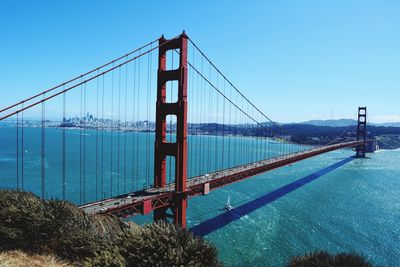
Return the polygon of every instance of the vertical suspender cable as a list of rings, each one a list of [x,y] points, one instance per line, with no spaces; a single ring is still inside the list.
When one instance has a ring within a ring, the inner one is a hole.
[[[62,199],[65,200],[66,198],[66,93],[64,93],[63,96],[63,118],[62,137]],[[64,90],[64,85],[63,88]]]
[[[83,104],[83,92],[82,88],[83,86],[81,84],[80,89],[80,110],[79,127],[80,125],[79,133],[80,131],[79,138],[79,152],[80,150],[79,157],[79,173],[80,171],[79,180],[79,184],[80,202],[78,203],[82,204],[83,197],[82,196],[82,129],[83,111],[82,112]]]
[[[124,143],[124,172],[123,191],[124,195],[126,192],[126,148],[127,144],[126,144],[127,126],[128,128],[127,119],[127,114],[128,96],[128,64],[126,64],[125,67],[125,109],[125,116]],[[126,57],[125,61],[129,60],[128,59],[128,57]]]
[[[255,160],[252,161],[258,161],[259,159],[258,153],[259,151],[259,139],[258,135],[259,133],[258,134],[259,127],[258,126],[260,125],[256,124],[255,127],[256,125],[255,134],[255,138],[254,143],[252,147],[254,147],[252,154],[254,155]],[[256,120],[259,121],[259,118]]]
[[[244,159],[244,163],[247,163],[247,156],[248,156],[245,152],[245,143],[246,127],[246,119],[244,115],[239,113],[240,114],[241,122],[240,120],[241,128],[240,128],[242,132],[240,139],[241,140],[240,145],[240,153],[243,157]],[[245,111],[243,103],[243,99],[242,98],[241,109]]]
[[[19,189],[19,183],[20,185],[19,178],[19,113],[17,113],[16,130],[16,187],[18,191]]]
[[[219,147],[218,146],[219,144],[218,140],[219,140],[218,136],[219,132],[219,107],[218,94],[214,89],[215,93],[215,97],[216,111],[215,113],[217,117],[216,118],[216,127],[215,142],[216,140],[215,149],[215,159],[214,157],[215,165],[215,171],[219,170],[218,169],[218,157],[217,152]],[[216,80],[217,88],[219,88],[219,76],[217,72]]]
[[[271,150],[270,146],[272,145],[270,145],[272,133],[271,127],[272,129],[272,126],[269,122],[268,127],[266,130],[266,136],[267,134],[266,143],[266,152],[265,156],[267,159],[271,158]],[[266,123],[268,123],[267,121]]]
[[[280,132],[279,137],[280,135],[281,145],[282,151],[281,153],[284,158],[285,152],[285,144],[283,136],[284,135],[283,130],[284,129],[280,128]]]
[[[124,115],[125,119],[124,126],[124,171],[123,190],[124,195],[126,193],[126,189],[127,171],[127,109],[128,89],[128,64],[126,64],[125,67],[125,105],[124,103],[125,108]],[[127,61],[127,56],[125,61]]]
[[[263,154],[265,150],[265,130],[267,130],[263,127],[260,127],[259,131],[260,137],[260,147],[259,156],[259,160],[261,160],[265,159],[263,155]],[[262,118],[260,116],[260,122],[262,122]]]
[[[247,132],[247,136],[245,139],[245,148],[247,148],[247,150],[246,154],[248,154],[248,162],[252,162],[253,157],[252,148],[252,134],[253,130],[251,122],[249,121],[247,124],[248,131]],[[247,102],[247,113],[250,114],[249,106]],[[251,114],[251,116],[254,116],[254,114]]]
[[[207,171],[208,173],[211,168],[211,134],[212,133],[208,132],[208,155],[207,153],[208,158]],[[209,105],[210,105],[208,109],[209,113],[209,118],[208,122],[210,123],[210,129],[212,126],[212,113],[211,115],[212,109],[212,102],[211,91],[211,87],[209,84],[208,88],[209,100]],[[211,66],[209,63],[209,80],[211,80]]]
[[[226,103],[225,99],[221,98],[222,100],[223,108],[223,112],[222,133],[222,169],[225,169],[224,160],[225,146],[224,148],[225,142],[225,101]],[[225,96],[225,80],[223,80],[223,93]]]
[[[248,124],[248,128],[249,130],[247,136],[245,140],[245,147],[247,147],[247,152],[249,160],[250,163],[251,161],[252,163],[254,154],[252,152],[252,138],[253,126],[250,121],[246,124]],[[246,103],[248,112],[250,115],[249,105],[247,104]],[[251,115],[254,116],[254,114]]]
[[[135,101],[136,87],[136,59],[133,64],[133,84],[132,103],[133,103],[132,108],[132,154],[132,164],[131,168],[132,172],[132,192],[136,191],[135,190],[135,175],[134,171],[135,161],[135,111],[136,105]]]
[[[236,124],[236,138],[234,147],[235,147],[236,162],[236,164],[243,164],[244,155],[241,152],[241,130],[243,125],[241,125],[241,115],[237,108],[235,108],[235,115],[234,113]],[[239,105],[238,96],[238,94],[236,94],[236,104]]]
[[[98,161],[99,155],[99,82],[100,78],[96,79],[96,116],[95,121],[96,119],[96,145],[95,154],[96,152],[95,161],[95,199],[97,202],[98,198],[99,188],[98,189],[99,183],[99,177],[98,172],[99,166]],[[98,75],[98,70],[97,73]]]
[[[261,140],[260,133],[261,129],[260,129],[258,124],[256,124],[257,129],[256,130],[256,139],[254,143],[255,145],[255,149],[254,154],[255,152],[255,157],[256,161],[257,161],[261,160],[260,155],[260,147],[262,146],[262,142],[259,141]],[[258,120],[261,124],[262,122],[258,113],[256,111],[257,117],[257,122]]]
[[[246,117],[242,115],[243,119],[243,123],[245,131],[244,130],[243,141],[243,153],[244,153],[246,157],[245,158],[247,164],[250,160],[249,161],[250,156],[248,152],[248,149],[246,145],[247,134],[249,127],[248,123],[246,121]],[[246,110],[246,107],[244,106],[243,105],[243,109]],[[246,104],[247,103],[243,104],[246,105]]]
[[[205,101],[202,101],[203,105],[203,109],[202,111],[203,115],[204,131],[203,150],[203,165],[202,165],[204,170],[203,173],[207,173],[208,165],[208,130],[210,125],[208,120],[209,118],[209,112],[207,112],[207,107],[206,103],[207,95],[207,85],[203,79],[203,92],[202,99]],[[206,76],[206,67],[204,67],[203,71],[203,75]]]
[[[45,173],[45,101],[43,101],[42,104],[42,115],[41,134],[41,179],[42,177],[41,186],[41,195],[42,199],[44,199],[46,195]],[[45,98],[45,93],[43,96],[44,100]]]
[[[257,132],[256,136],[257,140],[256,145],[256,159],[257,161],[262,159],[261,153],[262,151],[263,142],[262,141],[262,130],[257,123]],[[262,123],[261,119],[259,118],[260,123]]]
[[[262,159],[263,144],[264,146],[263,131],[264,129],[262,127],[258,127],[258,125],[257,124],[258,131],[257,129],[258,135],[257,133],[258,147],[257,154],[258,160],[262,160],[263,158]],[[262,117],[261,119],[259,115],[259,120],[262,124]]]
[[[233,147],[234,154],[234,158],[233,160],[235,165],[241,164],[240,163],[240,161],[243,156],[241,155],[239,155],[238,145],[239,135],[239,128],[238,112],[237,108],[234,109],[233,120],[233,124],[232,129],[234,138]],[[237,94],[235,103],[237,104]],[[232,99],[231,99],[232,101],[234,100]],[[225,84],[225,79],[224,82]]]
[[[249,163],[250,161],[250,157],[247,144],[247,136],[250,128],[248,123],[246,117],[242,115],[243,119],[244,130],[243,141],[243,149],[244,153],[246,156],[246,163]],[[246,102],[244,105],[244,109],[247,114],[248,112],[248,111],[246,107]]]
[[[141,57],[139,57],[138,60],[138,77],[137,96],[137,119],[137,123],[139,122],[139,118],[140,118],[139,114],[140,110],[139,106],[140,96],[140,85],[141,65]],[[137,133],[136,138],[137,149],[136,150],[136,169],[137,185],[137,189],[140,189],[138,188],[139,180],[139,160],[140,162],[139,155],[139,133]],[[139,49],[139,54],[141,53]]]
[[[277,134],[277,139],[279,146],[279,151],[278,155],[281,156],[282,156],[282,141],[280,137],[281,135],[281,130],[280,128],[276,128]]]
[[[242,127],[243,131],[241,139],[241,154],[245,156],[244,157],[245,163],[247,163],[247,153],[245,153],[245,136],[246,128],[245,121],[246,119],[244,115],[242,115]],[[244,105],[243,103],[244,101],[242,97],[242,102],[241,107],[243,111],[244,109]]]
[[[147,122],[146,125],[146,142],[145,146],[146,150],[145,154],[146,162],[145,168],[146,182],[146,188],[149,188],[149,115],[148,117],[149,111],[149,65],[149,55],[148,53],[147,60],[147,71],[146,98],[146,113],[145,117]]]
[[[82,190],[83,196],[83,204],[86,203],[86,124],[89,116],[86,112],[86,91],[87,85],[88,84],[84,83],[84,121],[83,130],[84,134],[83,135],[83,192]]]
[[[118,70],[118,106],[117,125],[117,189],[116,191],[119,196],[120,192],[120,167],[120,135],[121,127],[120,129],[121,123],[121,115],[120,117],[121,110],[120,105],[121,107],[121,67],[119,67]]]
[[[105,80],[105,75],[103,75],[102,78],[102,106],[102,111],[101,118],[102,116],[101,123],[101,190],[100,188],[101,197],[104,198],[106,197],[104,191],[104,126],[105,122],[104,117],[104,100]]]
[[[196,100],[197,110],[197,131],[198,133],[201,128],[201,112],[199,100],[201,99],[200,96],[201,95],[200,92],[201,87],[199,85],[199,81],[200,77],[197,73],[196,85],[196,89],[197,97],[196,95],[197,102]],[[197,159],[196,164],[197,162],[197,166],[196,170],[198,171],[198,175],[201,175],[201,136],[196,136],[196,151]]]
[[[233,105],[229,104],[229,119],[228,126],[229,124],[228,131],[228,135],[229,133],[228,140],[228,158],[227,163],[228,161],[228,167],[231,167],[231,137],[230,130],[232,123],[232,111],[231,113],[232,106]],[[231,86],[229,86],[230,90],[230,98],[232,98],[232,90]]]
[[[151,119],[151,107],[150,107],[152,103],[152,84],[153,60],[153,52],[152,50],[149,54],[150,60],[150,64],[149,83],[149,103],[148,101],[149,109],[149,122]],[[154,173],[154,168],[153,164],[150,164],[150,160],[151,158],[154,159],[154,152],[153,155],[151,154],[152,148],[152,144],[154,143],[155,139],[151,142],[150,135],[151,137],[150,128],[148,132],[149,140],[149,176],[148,174],[149,183],[153,180],[149,178],[151,174],[150,170],[153,169],[153,172],[151,173]],[[152,49],[152,45],[151,43],[151,47]],[[155,127],[153,130],[155,131]],[[155,184],[151,185],[154,186],[154,185]],[[155,138],[155,134],[154,137]]]
[[[201,165],[202,171],[201,171],[204,175],[205,171],[204,169],[205,159],[205,143],[204,133],[203,135],[200,140],[201,140]],[[205,101],[201,101],[201,112],[202,118],[201,120],[203,124],[203,129],[205,129]],[[204,79],[202,79],[201,82],[201,99],[205,100],[205,92],[204,83]],[[201,65],[201,72],[203,76],[204,74],[204,59],[202,56]]]
[[[24,190],[24,156],[25,152],[24,143],[24,111],[22,111],[21,114],[21,189]],[[24,106],[24,103],[22,103],[22,110]]]
[[[114,196],[113,195],[113,140],[114,116],[113,117],[114,113],[114,70],[112,71],[111,92],[111,111],[110,130],[110,139],[111,137],[110,144],[110,197]]]
[[[263,127],[260,127],[260,133],[259,131],[260,137],[260,144],[259,159],[261,160],[265,159],[263,155],[263,154],[265,150],[265,130],[267,130]],[[262,122],[262,118],[260,116],[260,122]]]

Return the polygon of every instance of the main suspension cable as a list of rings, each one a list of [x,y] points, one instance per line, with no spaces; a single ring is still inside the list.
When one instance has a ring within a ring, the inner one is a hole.
[[[2,117],[0,117],[0,121],[1,121],[14,115],[46,101],[73,89],[83,84],[93,80],[110,72],[130,62],[140,58],[145,55],[171,42],[177,38],[177,37],[174,38],[169,40],[164,43],[154,47],[124,62],[112,67],[109,69],[91,77],[65,89],[47,97],[44,97],[43,99],[26,106],[9,114],[5,115]],[[41,93],[40,95],[46,95],[42,93]],[[7,110],[8,108],[4,109]],[[81,76],[78,77],[81,78]]]
[[[116,62],[135,53],[144,48],[149,46],[158,41],[158,39],[157,39],[150,42],[139,48],[127,53],[124,55],[106,63],[98,67],[69,80],[63,83],[57,85],[49,89],[39,93],[31,97],[25,99],[19,102],[7,107],[0,110],[0,114],[1,113],[14,107],[36,98],[43,95],[55,90],[56,89],[64,86],[68,84],[84,77],[101,69],[115,63]]]

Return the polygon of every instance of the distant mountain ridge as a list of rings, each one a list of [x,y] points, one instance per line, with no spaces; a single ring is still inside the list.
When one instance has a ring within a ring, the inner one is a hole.
[[[300,124],[307,124],[317,126],[341,127],[351,126],[357,124],[357,121],[352,119],[339,119],[335,120],[330,119],[326,120],[311,120],[303,122],[297,123]],[[376,126],[393,127],[400,127],[400,122],[389,122],[387,123],[370,123],[368,124]]]
[[[356,125],[357,123],[357,121],[352,119],[342,119],[334,120],[330,119],[328,120],[311,120],[303,122],[300,122],[300,124],[306,124],[318,126],[322,126],[339,127],[343,127],[347,126]]]

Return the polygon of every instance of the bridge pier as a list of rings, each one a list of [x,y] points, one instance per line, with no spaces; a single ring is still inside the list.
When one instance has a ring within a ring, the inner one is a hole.
[[[183,33],[176,39],[167,40],[162,36],[159,40],[159,54],[158,65],[157,88],[156,117],[155,150],[154,186],[157,188],[162,188],[166,186],[166,157],[171,156],[175,157],[175,194],[173,204],[171,207],[174,219],[174,223],[179,226],[185,228],[186,224],[187,190],[187,98],[187,35]],[[166,119],[167,115],[176,115],[177,124],[176,135],[176,143],[170,143],[166,141],[167,127]],[[169,81],[178,81],[178,98],[176,103],[166,103],[166,83]],[[166,55],[168,50],[179,50],[179,67],[174,70],[166,70]],[[165,220],[169,217],[167,213],[167,208],[154,210],[154,220]]]
[[[366,128],[367,123],[366,119],[367,113],[367,108],[365,107],[359,107],[358,110],[358,115],[357,134],[357,141],[363,140],[363,144],[359,146],[356,147],[356,157],[359,158],[365,158],[367,145],[366,147],[366,137],[367,133]]]

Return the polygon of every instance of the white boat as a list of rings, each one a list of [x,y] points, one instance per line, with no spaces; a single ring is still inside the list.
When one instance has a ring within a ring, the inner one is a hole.
[[[233,207],[230,203],[230,195],[228,195],[228,199],[225,207],[225,210],[230,211],[234,208]]]

